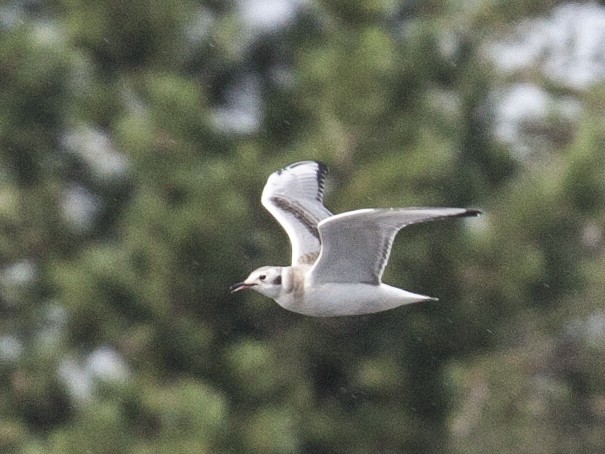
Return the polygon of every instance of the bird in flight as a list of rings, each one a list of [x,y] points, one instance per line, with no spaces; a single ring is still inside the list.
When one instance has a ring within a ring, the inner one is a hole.
[[[323,206],[323,196],[327,167],[317,161],[302,161],[290,165],[270,175],[262,193],[261,203],[276,219],[288,234],[292,248],[291,266],[264,266],[253,271],[245,280],[230,287],[232,293],[249,288],[273,299],[285,309],[309,316],[326,317],[375,313],[407,304],[437,299],[383,284],[381,278],[390,254],[393,241],[398,231],[408,225],[452,217],[467,217],[481,214],[480,210],[457,208],[391,208],[361,209],[334,215]]]

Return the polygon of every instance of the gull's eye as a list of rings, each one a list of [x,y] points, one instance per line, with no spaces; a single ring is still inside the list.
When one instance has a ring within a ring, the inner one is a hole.
[[[263,281],[266,279],[266,275],[262,274],[264,275],[260,275],[259,278],[262,282]]]

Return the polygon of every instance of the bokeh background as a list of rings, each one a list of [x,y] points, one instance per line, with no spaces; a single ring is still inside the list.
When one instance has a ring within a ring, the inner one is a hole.
[[[605,453],[605,7],[602,2],[327,0],[5,0],[0,6],[0,451],[20,453]],[[314,319],[288,312],[255,293],[230,295],[226,289],[259,265],[287,263],[290,253],[286,235],[260,204],[260,193],[269,173],[303,158],[323,160],[332,170],[325,203],[334,213],[363,207],[454,206],[482,208],[484,217],[414,226],[399,234],[384,281],[441,300],[378,314],[336,319]]]

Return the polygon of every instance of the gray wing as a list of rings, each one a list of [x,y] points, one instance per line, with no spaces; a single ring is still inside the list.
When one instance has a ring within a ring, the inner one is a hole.
[[[335,282],[359,282],[376,285],[380,285],[382,275],[390,254],[393,241],[398,231],[407,225],[452,217],[478,216],[481,211],[456,208],[402,208],[400,209],[364,209],[340,214],[324,220],[318,225],[322,246],[320,256],[311,270],[311,281],[315,284]]]
[[[276,219],[288,234],[292,248],[292,264],[309,263],[314,263],[320,251],[320,241],[318,229],[318,223],[332,215],[323,205],[323,193],[327,168],[324,164],[314,161],[302,161],[290,165],[274,173],[269,177],[264,189],[261,200],[263,205]]]

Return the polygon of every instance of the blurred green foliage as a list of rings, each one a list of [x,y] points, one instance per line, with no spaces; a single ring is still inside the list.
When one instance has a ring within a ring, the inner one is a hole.
[[[574,91],[549,83],[536,73],[522,75],[559,97],[573,97],[583,108],[573,119],[552,116],[553,127],[540,132],[544,150],[520,156],[494,135],[494,91],[515,79],[498,71],[487,56],[490,44],[525,19],[548,14],[557,2],[474,2],[308,1],[282,26],[265,27],[245,21],[244,2],[201,0],[115,2],[11,0],[0,9],[0,451],[31,453],[211,453],[598,452],[605,450],[605,419],[604,204],[605,91],[598,85]],[[260,264],[284,264],[289,257],[287,236],[259,203],[267,175],[286,164],[303,159],[321,159],[332,168],[326,204],[335,212],[364,207],[424,205],[481,207],[487,214],[481,219],[408,228],[397,239],[385,278],[388,283],[439,297],[441,301],[366,316],[324,320],[298,316],[255,294],[229,295],[227,288]]]

